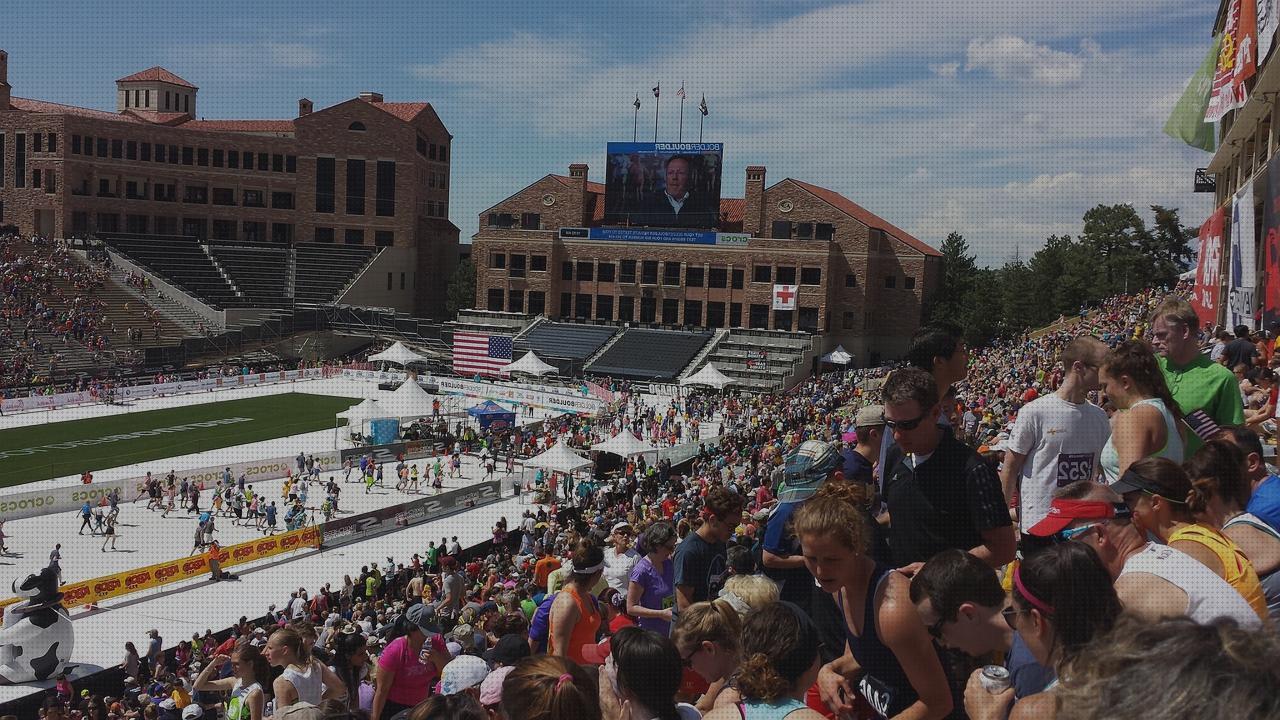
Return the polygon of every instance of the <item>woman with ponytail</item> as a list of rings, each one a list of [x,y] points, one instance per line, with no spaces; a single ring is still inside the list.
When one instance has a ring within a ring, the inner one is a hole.
[[[1195,485],[1180,465],[1164,458],[1145,458],[1134,463],[1111,488],[1122,496],[1133,512],[1133,520],[1141,528],[1153,534],[1163,543],[1192,557],[1207,567],[1238,591],[1263,620],[1268,618],[1266,598],[1254,566],[1236,544],[1217,528],[1197,519],[1207,511],[1213,481],[1210,469],[1203,461],[1189,464],[1198,476]],[[1213,441],[1210,445],[1215,447],[1225,441]]]
[[[602,616],[597,599],[590,590],[601,578],[604,567],[604,557],[602,549],[584,538],[576,543],[572,556],[572,575],[552,602],[549,615],[549,635],[548,652],[552,655],[566,657],[577,663],[586,662],[581,649],[585,646],[594,644],[602,631]]]
[[[775,602],[751,614],[743,625],[742,642],[742,661],[737,674],[737,685],[741,700],[733,705],[719,707],[705,716],[706,720],[823,720],[823,716],[805,705],[804,696],[816,678],[821,664],[818,652],[819,640],[816,628],[800,608],[788,602]]]
[[[562,657],[547,655],[539,655],[524,658],[506,676],[502,684],[501,716],[506,720],[602,720],[597,683],[580,665]]]
[[[837,713],[852,713],[854,687],[881,718],[896,717],[906,712],[913,718],[936,720],[950,716],[956,705],[945,670],[929,634],[909,596],[909,579],[888,565],[872,559],[867,554],[868,536],[861,489],[851,484],[827,482],[793,514],[794,534],[800,539],[806,566],[823,591],[834,596],[845,632],[844,654],[822,667],[818,680],[822,700]]]
[[[739,664],[742,629],[742,615],[725,599],[692,604],[680,615],[671,636],[684,666],[692,670],[710,685],[708,689],[698,700],[696,706],[700,712],[707,713],[714,707],[722,690],[732,684],[729,680]],[[757,607],[766,607],[768,603],[763,603]],[[775,589],[773,601],[776,601],[776,585]]]
[[[1184,443],[1179,429],[1180,411],[1171,394],[1151,346],[1140,340],[1128,340],[1108,353],[1098,374],[1101,386],[1108,399],[1118,410],[1111,418],[1111,435],[1101,453],[1099,461],[1107,482],[1115,482],[1135,460],[1153,456],[1164,457],[1180,463],[1183,459]]]

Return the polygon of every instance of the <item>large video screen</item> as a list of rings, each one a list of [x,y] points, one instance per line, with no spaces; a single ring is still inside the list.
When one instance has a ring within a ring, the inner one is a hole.
[[[716,228],[719,221],[723,143],[608,143],[604,224],[680,228]]]

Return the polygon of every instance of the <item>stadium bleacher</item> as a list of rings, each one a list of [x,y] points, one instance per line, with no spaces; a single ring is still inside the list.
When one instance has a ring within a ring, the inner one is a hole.
[[[547,322],[539,322],[515,340],[515,357],[521,356],[524,352],[532,351],[542,358],[560,358],[580,361],[585,360],[596,353],[618,332],[619,328],[613,326]]]
[[[132,236],[103,233],[100,237],[109,247],[215,309],[244,306],[248,304],[221,274],[195,238],[174,236]]]
[[[236,287],[246,299],[255,304],[270,305],[288,304],[288,249],[283,246],[255,246],[210,244],[207,251],[229,276]]]
[[[341,245],[318,243],[299,243],[294,246],[296,254],[295,300],[300,304],[324,304],[334,302],[338,296],[350,283],[372,260],[380,249],[366,246]]]
[[[587,367],[587,371],[593,374],[640,380],[670,380],[676,377],[702,349],[713,336],[711,331],[683,331],[648,329],[627,329],[609,348]]]
[[[772,390],[781,389],[796,370],[796,364],[802,361],[812,342],[809,335],[787,332],[734,329],[722,338],[713,351],[708,354],[706,361],[734,380],[736,387],[753,390]]]

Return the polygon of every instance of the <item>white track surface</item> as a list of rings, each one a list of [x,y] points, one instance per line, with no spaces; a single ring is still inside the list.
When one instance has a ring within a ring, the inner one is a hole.
[[[503,515],[514,523],[527,505],[510,499],[334,550],[302,552],[254,567],[231,569],[243,579],[224,583],[195,581],[121,598],[92,613],[71,607],[77,635],[72,662],[82,664],[75,676],[121,662],[124,642],[143,643],[147,629],[159,629],[167,647],[196,633],[228,627],[243,615],[260,617],[271,603],[283,604],[298,586],[313,590],[327,582],[340,586],[344,574],[357,575],[361,566],[375,561],[384,566],[388,555],[407,564],[414,552],[423,553],[429,541],[457,535],[464,548],[489,538],[494,523]],[[103,552],[101,536],[77,535],[80,519],[71,513],[9,521],[4,525],[10,555],[0,558],[0,596],[8,596],[9,583],[45,566],[54,543],[62,543],[63,581],[71,582],[174,559],[191,553],[196,518],[178,509],[166,518],[125,496],[121,505],[116,552]],[[389,395],[374,383],[336,378],[140,401],[128,407],[94,406],[0,417],[0,429],[291,392],[379,399]],[[326,430],[95,472],[96,481],[139,476],[149,470],[162,475],[172,468],[181,479],[182,469],[334,449],[335,431]],[[322,480],[333,474],[343,489],[339,504],[345,514],[363,512],[434,493],[424,475],[420,496],[395,491],[391,467],[387,467],[385,485],[365,495],[363,483],[342,484],[342,470],[322,474]],[[219,517],[217,537],[224,546],[262,536],[261,532]],[[477,458],[464,456],[461,479],[445,477],[445,490],[485,480]],[[8,493],[79,482],[79,477],[67,477],[5,489]],[[280,505],[282,479],[254,484],[255,489]],[[0,703],[34,692],[35,686],[0,687]],[[307,505],[318,505],[324,494],[313,482]],[[526,422],[557,414],[539,411],[536,417],[521,420]],[[202,507],[209,507],[210,492],[202,494]],[[431,460],[421,459],[415,461],[422,467]],[[464,400],[462,408],[478,403]]]

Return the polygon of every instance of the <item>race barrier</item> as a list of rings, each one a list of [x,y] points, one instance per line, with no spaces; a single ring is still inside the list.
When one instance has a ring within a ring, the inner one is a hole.
[[[395,462],[401,454],[405,460],[431,456],[443,451],[443,444],[429,441],[417,440],[378,445],[362,446],[342,449],[339,453],[338,468],[348,459],[357,462],[360,457],[366,455],[372,455],[375,461],[380,464]]]
[[[578,394],[550,392],[544,388],[512,383],[489,383],[464,380],[458,378],[432,377],[441,393],[510,402],[590,415],[598,413],[604,407],[604,403],[599,399]]]
[[[197,555],[64,585],[60,589],[63,594],[63,604],[68,607],[96,604],[102,601],[202,576],[209,573],[209,552]],[[320,547],[322,531],[318,525],[221,548],[219,555],[220,565],[223,569],[305,548]],[[18,598],[0,599],[0,608],[16,602]]]
[[[302,369],[254,373],[242,375],[120,387],[114,388],[114,396],[117,401],[142,399],[257,386],[328,377],[333,373],[323,368]],[[41,410],[49,410],[101,401],[103,399],[85,391],[5,399],[0,402],[0,411],[7,413]]]
[[[12,520],[79,510],[86,501],[94,506],[113,489],[118,489],[122,501],[133,500],[145,475],[117,480],[97,482],[88,485],[71,485],[40,490],[0,495],[0,519]],[[234,481],[244,474],[248,483],[277,479],[296,469],[295,457],[277,457],[258,460],[179,470],[175,470],[175,476],[196,482],[207,489],[215,486],[225,469],[229,468]],[[345,456],[335,450],[311,454],[322,467],[322,472],[338,471]],[[166,470],[154,473],[163,477]]]
[[[324,524],[322,546],[327,548],[340,546],[434,519],[457,510],[478,506],[500,499],[499,481],[489,481],[467,487],[417,499],[372,511],[334,520]]]

